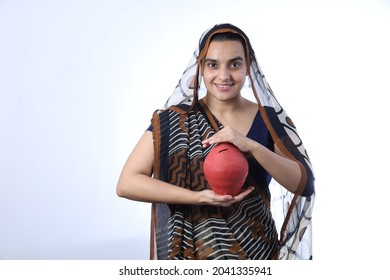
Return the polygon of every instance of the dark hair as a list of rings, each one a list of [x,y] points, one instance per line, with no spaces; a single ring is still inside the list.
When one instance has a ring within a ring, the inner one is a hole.
[[[240,41],[244,49],[245,55],[245,56],[247,55],[246,44],[245,40],[240,34],[231,32],[224,32],[222,33],[217,33],[211,36],[210,41],[210,42],[217,41],[221,42],[224,41]]]
[[[241,41],[243,45],[244,46],[245,46],[245,42],[242,36],[236,33],[230,32],[224,32],[222,33],[217,33],[211,36],[210,41],[226,41],[230,40],[237,41]]]

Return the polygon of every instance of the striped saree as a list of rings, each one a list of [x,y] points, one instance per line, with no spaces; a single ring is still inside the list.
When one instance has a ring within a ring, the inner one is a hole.
[[[274,142],[282,152],[301,166],[302,178],[296,194],[290,193],[274,181],[270,184],[271,199],[264,191],[269,189],[265,182],[256,180],[249,174],[244,186],[255,186],[255,190],[242,201],[227,208],[211,206],[152,204],[151,236],[151,259],[311,259],[311,216],[314,199],[314,177],[308,156],[294,125],[274,96],[257,62],[248,38],[241,30],[231,24],[222,24],[214,27],[204,33],[199,45],[173,94],[168,100],[164,109],[155,113],[152,119],[155,155],[154,178],[195,191],[199,191],[209,188],[203,172],[204,159],[212,147],[203,148],[201,142],[212,135],[222,127],[198,98],[202,91],[200,69],[202,60],[206,55],[211,36],[216,33],[231,32],[240,34],[246,42],[248,73],[251,88],[259,106],[259,110]],[[247,155],[249,162],[252,156]]]

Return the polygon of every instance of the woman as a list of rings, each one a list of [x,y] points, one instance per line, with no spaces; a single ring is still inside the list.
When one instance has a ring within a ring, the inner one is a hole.
[[[167,102],[164,109],[154,114],[151,126],[143,135],[125,163],[117,185],[117,194],[128,199],[152,203],[151,259],[292,259],[311,258],[311,214],[314,195],[314,178],[309,159],[293,124],[273,95],[258,65],[248,37],[238,28],[228,23],[215,26],[204,33],[189,65],[174,92]],[[236,196],[219,195],[212,191],[203,172],[204,159],[214,145],[224,142],[232,143],[246,155],[250,168],[242,192]],[[283,193],[279,197],[283,208],[279,214],[272,212],[270,187],[271,177],[282,186]],[[251,102],[240,95],[247,77],[257,102]],[[273,217],[282,215],[283,223],[278,229]],[[207,91],[203,98],[199,98],[202,80]]]

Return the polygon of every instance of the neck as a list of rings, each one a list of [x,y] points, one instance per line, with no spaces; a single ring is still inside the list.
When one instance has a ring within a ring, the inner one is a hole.
[[[225,115],[233,113],[241,110],[245,108],[246,101],[241,95],[237,95],[235,98],[228,100],[218,100],[207,95],[202,99],[207,106],[210,111],[214,114],[221,115]]]

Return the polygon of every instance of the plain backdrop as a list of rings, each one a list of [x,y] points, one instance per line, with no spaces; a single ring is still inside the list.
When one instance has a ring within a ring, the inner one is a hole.
[[[315,170],[317,195],[313,215],[313,251],[315,260],[337,262],[347,259],[365,264],[368,256],[378,258],[386,255],[385,222],[388,159],[388,120],[386,96],[390,94],[390,58],[389,51],[390,1],[369,0],[365,1],[306,1],[260,0],[220,1],[198,0],[132,1],[120,0],[20,1],[0,0],[0,259],[10,260],[69,259],[149,259],[149,239],[150,204],[131,201],[117,197],[115,191],[117,180],[127,157],[149,123],[153,111],[162,106],[178,82],[203,32],[217,23],[229,22],[243,29],[250,38],[260,64],[276,96],[295,123],[309,153]]]

